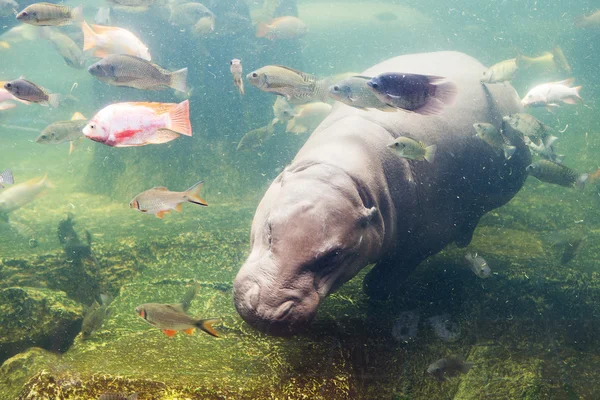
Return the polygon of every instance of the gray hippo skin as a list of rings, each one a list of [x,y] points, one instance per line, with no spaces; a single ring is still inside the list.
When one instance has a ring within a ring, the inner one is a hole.
[[[459,91],[456,102],[437,117],[405,112],[362,111],[337,103],[330,115],[311,136],[290,165],[274,180],[257,209],[251,229],[251,252],[234,281],[234,301],[238,312],[246,322],[264,332],[274,335],[292,335],[307,327],[315,316],[320,302],[369,264],[377,263],[364,279],[364,288],[369,296],[379,298],[393,294],[399,283],[427,257],[440,251],[451,241],[462,247],[467,246],[481,215],[508,202],[518,191],[526,179],[525,167],[532,161],[528,149],[514,132],[506,132],[517,149],[510,161],[475,136],[474,122],[489,122],[501,128],[503,115],[521,111],[517,92],[508,84],[482,85],[479,80],[486,68],[473,58],[459,52],[438,52],[395,57],[371,68],[363,74],[370,76],[393,71],[444,76],[455,82]],[[397,157],[386,145],[401,134],[438,147],[435,162],[413,161]]]

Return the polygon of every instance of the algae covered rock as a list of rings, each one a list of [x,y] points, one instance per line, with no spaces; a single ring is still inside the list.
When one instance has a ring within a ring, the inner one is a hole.
[[[82,320],[82,309],[80,305],[67,297],[64,292],[38,288],[27,288],[13,287],[0,290],[0,360],[4,360],[32,346],[38,346],[50,350],[64,352],[69,346],[80,329]]]
[[[56,366],[60,357],[58,355],[38,347],[33,347],[22,353],[17,354],[4,362],[0,368],[0,398],[12,399],[17,398],[18,393],[22,390],[23,385],[33,376],[43,369],[47,369],[53,366]]]

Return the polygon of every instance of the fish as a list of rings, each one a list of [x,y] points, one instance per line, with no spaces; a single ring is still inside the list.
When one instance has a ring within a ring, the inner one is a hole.
[[[250,131],[245,134],[240,141],[237,146],[236,151],[242,151],[255,149],[262,146],[268,139],[270,139],[274,131],[273,126],[271,123],[266,126],[261,127]]]
[[[521,137],[527,137],[539,139],[542,139],[548,136],[551,128],[541,122],[531,115],[526,113],[515,113],[503,117],[503,121],[509,125],[513,130],[520,134]]]
[[[15,9],[16,10],[19,6],[19,5],[16,1],[12,0],[0,0],[0,17],[3,17],[12,15]]]
[[[540,160],[527,166],[526,171],[531,175],[543,182],[559,185],[564,187],[575,188],[582,190],[589,176],[587,173],[580,173],[563,165],[547,160]]]
[[[170,11],[169,24],[176,26],[192,26],[198,23],[199,20],[206,17],[210,18],[214,25],[215,16],[213,12],[209,10],[206,6],[200,3],[190,1],[180,4],[175,3],[170,5]]]
[[[14,185],[0,192],[0,214],[6,215],[26,205],[42,195],[43,195],[47,188],[55,188],[48,180],[46,175],[41,178],[34,178],[23,183]]]
[[[192,136],[192,129],[189,118],[189,99],[179,103],[136,102],[114,103],[104,108],[96,114],[83,130],[84,135],[90,139],[108,146],[121,147],[141,146],[149,144],[162,144],[174,140],[181,135]]]
[[[467,253],[464,258],[466,263],[469,267],[475,274],[478,277],[484,279],[491,277],[491,270],[488,265],[485,259],[476,253],[475,254]]]
[[[53,28],[46,27],[41,30],[42,31],[41,35],[52,43],[57,51],[63,58],[67,65],[78,70],[82,68],[85,60],[83,52],[77,44],[68,36]]]
[[[207,35],[215,31],[215,17],[206,16],[208,17],[203,17],[199,19],[193,27],[191,32],[201,35]]]
[[[540,144],[538,144],[530,139],[526,136],[524,139],[525,144],[528,146],[531,152],[543,158],[560,164],[564,160],[564,155],[558,155],[554,152],[553,145],[558,139],[557,137],[551,135],[547,135]]]
[[[570,104],[577,104],[578,100],[582,101],[579,92],[583,86],[571,87],[574,80],[571,78],[561,81],[542,84],[532,88],[522,100],[521,103],[524,107],[558,107],[559,103]]]
[[[121,393],[108,392],[103,394],[97,399],[100,400],[137,400],[138,398],[138,394],[136,393],[129,395]]]
[[[230,61],[230,71],[233,78],[234,84],[238,89],[241,96],[245,94],[244,90],[243,77],[243,68],[241,62],[242,61],[238,59],[234,59]]]
[[[511,144],[504,134],[493,125],[488,123],[475,123],[473,126],[476,132],[476,136],[481,139],[496,151],[502,151],[506,159],[510,159],[516,150],[516,147]]]
[[[112,301],[112,299],[109,295],[103,294],[99,297],[101,297],[101,301],[100,305],[96,300],[88,310],[83,320],[82,325],[81,333],[84,340],[89,338],[93,333],[101,327],[105,319],[109,314],[108,307]]]
[[[292,117],[287,123],[286,128],[286,132],[289,132],[297,134],[301,134],[310,131],[312,132],[329,114],[332,108],[332,106],[326,103],[320,102],[313,102],[295,107],[293,111]]]
[[[141,90],[161,90],[172,88],[183,93],[187,92],[187,77],[188,69],[184,68],[173,72],[167,70],[142,58],[136,56],[125,54],[110,55],[93,64],[88,68],[88,72],[101,81],[114,86],[122,86],[135,88]]]
[[[517,64],[520,68],[526,69],[532,68],[536,70],[554,70],[556,66],[555,65],[554,57],[553,53],[547,51],[538,56],[534,57],[530,57],[520,54],[518,56],[516,60]]]
[[[276,99],[274,103],[272,109],[273,107],[274,118],[271,123],[271,127],[280,122],[286,122],[290,120],[294,117],[294,113],[293,108],[286,99],[285,97],[281,96],[276,96]]]
[[[300,19],[293,16],[284,16],[272,20],[267,23],[259,23],[257,27],[256,37],[272,40],[293,39],[301,37],[305,35],[307,31],[307,25]]]
[[[329,87],[328,92],[329,97],[352,107],[364,110],[371,109],[377,109],[381,111],[397,111],[397,109],[389,106],[381,101],[367,85],[367,83],[372,77],[356,75],[342,80]]]
[[[406,137],[400,136],[389,144],[388,147],[395,153],[401,157],[413,160],[419,160],[417,161],[425,160],[430,163],[434,162],[437,146],[435,145],[426,146],[423,142]]]
[[[66,25],[81,21],[83,20],[83,8],[80,6],[74,8],[66,6],[43,2],[35,3],[28,6],[16,15],[16,19],[24,23],[37,26],[59,26]]]
[[[11,169],[7,169],[0,173],[0,188],[4,188],[4,184],[10,184],[10,185],[14,184],[14,178]]]
[[[580,16],[575,19],[575,23],[576,27],[581,28],[600,28],[600,8],[589,15]]]
[[[380,101],[392,107],[425,115],[435,115],[439,114],[443,111],[444,106],[448,106],[454,103],[457,93],[457,88],[455,84],[442,77],[425,75],[412,74],[391,72],[392,73],[384,73],[374,77],[367,82],[367,86],[373,91]]]
[[[100,25],[106,25],[110,26],[111,24],[110,9],[109,7],[99,7],[94,19],[95,24]]]
[[[16,26],[6,31],[0,35],[0,39],[4,43],[10,46],[10,44],[16,44],[25,41],[33,41],[39,39],[39,30],[34,26],[25,24]]]
[[[493,65],[483,72],[483,75],[480,80],[483,83],[500,83],[512,80],[516,74],[519,68],[516,57],[511,59],[507,59]]]
[[[302,72],[285,66],[277,65],[269,65],[261,68],[250,73],[246,76],[249,82],[260,90],[286,97],[288,101],[306,102],[317,101],[326,101],[327,97],[327,93],[324,81],[320,81],[313,75]]]
[[[25,224],[12,220],[8,221],[11,231],[23,239],[27,240],[29,247],[33,248],[37,247],[38,243],[36,238],[36,234],[31,227]]]
[[[571,75],[572,69],[567,60],[562,50],[558,45],[554,45],[552,50],[554,65],[558,72],[568,75]]]
[[[25,101],[37,103],[43,106],[50,106],[57,108],[60,101],[60,94],[52,94],[46,89],[32,82],[22,78],[4,83],[4,89],[11,93],[11,94],[17,98]]]
[[[195,329],[199,329],[214,337],[219,337],[218,333],[212,326],[221,321],[215,318],[205,319],[195,319],[186,314],[183,308],[182,304],[169,304],[147,303],[136,307],[135,312],[148,323],[163,331],[169,337],[175,336],[178,331],[182,331],[191,336]]]
[[[84,137],[82,130],[87,124],[87,120],[80,112],[75,112],[70,121],[57,121],[47,126],[40,134],[36,140],[36,143],[41,144],[50,144],[55,145],[69,142],[70,144],[69,154],[71,154],[75,147],[75,142]]]
[[[132,199],[130,203],[130,208],[137,210],[143,213],[152,214],[161,219],[167,214],[174,210],[181,212],[183,203],[188,202],[203,206],[208,206],[207,202],[199,196],[200,189],[202,188],[203,182],[202,180],[183,192],[178,192],[170,191],[165,187],[155,187],[139,194]]]
[[[83,51],[94,49],[93,55],[100,58],[104,58],[112,54],[126,54],[136,56],[151,62],[151,56],[146,45],[131,32],[122,28],[98,25],[89,25],[84,21],[81,25],[84,36],[84,40]]]
[[[427,369],[427,373],[433,376],[440,382],[446,381],[446,377],[454,377],[460,374],[467,374],[474,364],[471,362],[466,362],[460,356],[452,355],[436,361],[429,365]]]

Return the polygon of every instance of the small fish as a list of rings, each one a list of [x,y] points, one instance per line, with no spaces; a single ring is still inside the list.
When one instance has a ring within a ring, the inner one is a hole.
[[[137,400],[138,398],[138,394],[136,393],[129,395],[121,393],[108,392],[103,394],[97,399],[100,400]]]
[[[103,294],[99,297],[101,297],[101,304],[95,301],[94,301],[93,305],[89,308],[83,320],[81,333],[82,335],[82,339],[87,339],[97,330],[101,327],[105,319],[109,314],[108,307],[112,301],[112,299],[109,295]]]
[[[591,14],[578,17],[575,20],[575,25],[579,28],[600,28],[600,8]]]
[[[7,82],[4,84],[4,88],[14,96],[17,98],[25,101],[37,103],[44,106],[50,106],[57,108],[60,101],[60,94],[51,94],[44,88],[22,78],[16,80]]]
[[[14,178],[11,169],[7,169],[0,173],[0,188],[4,188],[4,184],[14,184]]]
[[[83,68],[84,58],[84,54],[78,45],[68,36],[53,28],[45,27],[47,28],[42,28],[41,36],[50,41],[54,46],[56,50],[63,58],[67,65],[73,68],[79,69]]]
[[[373,77],[362,76],[353,76],[338,82],[328,88],[329,97],[352,107],[364,110],[369,109],[377,109],[383,111],[397,111],[397,109],[389,106],[382,102],[367,85],[367,84]]]
[[[367,85],[382,102],[392,107],[425,115],[435,115],[439,114],[443,111],[444,107],[454,103],[457,93],[457,86],[452,82],[446,81],[444,77],[391,72],[393,73],[384,73],[372,78]]]
[[[553,56],[554,65],[558,72],[568,75],[570,75],[572,70],[562,50],[558,45],[554,45],[552,52]]]
[[[39,37],[39,30],[34,26],[27,24],[23,24],[14,27],[6,31],[0,35],[0,40],[8,45],[15,44],[25,41],[36,41]]]
[[[15,9],[16,10],[19,6],[19,5],[16,1],[12,0],[0,0],[0,17],[3,17],[12,15]]]
[[[426,160],[430,163],[434,162],[437,146],[435,145],[427,146],[422,142],[406,137],[400,136],[389,144],[388,147],[401,157],[413,160]]]
[[[565,187],[584,189],[584,185],[589,176],[587,173],[580,173],[561,164],[546,160],[541,160],[527,166],[526,170],[531,175],[543,182],[559,185]]]
[[[488,265],[485,259],[484,259],[476,253],[474,254],[469,253],[464,256],[465,261],[469,267],[475,274],[477,277],[485,279],[491,277],[491,270]]]
[[[516,58],[505,60],[495,64],[486,70],[480,80],[483,83],[500,83],[512,80],[519,69],[517,59]]]
[[[541,56],[532,57],[528,57],[520,53],[516,59],[516,63],[518,67],[524,69],[528,69],[532,68],[537,71],[552,70],[556,69],[553,53],[545,51]]]
[[[76,141],[84,137],[82,130],[87,124],[87,120],[83,115],[78,112],[76,112],[69,121],[58,121],[47,126],[40,134],[36,140],[36,143],[43,144],[50,144],[55,145],[69,142],[70,144],[69,155],[73,152]]]
[[[14,185],[0,192],[0,214],[7,214],[20,208],[31,202],[43,194],[47,188],[51,188],[55,187],[47,180],[47,174],[42,178],[35,178],[20,184]]]
[[[271,123],[271,127],[280,122],[286,122],[290,120],[294,117],[294,112],[292,106],[288,102],[285,97],[281,96],[276,96],[276,99],[274,103],[272,109],[273,107],[274,118]]]
[[[496,151],[503,151],[504,155],[507,160],[510,159],[515,152],[517,147],[511,145],[508,139],[503,135],[501,131],[497,129],[494,125],[487,123],[476,123],[472,125],[476,131],[476,135],[486,143],[492,147]]]
[[[511,128],[517,132],[523,137],[527,136],[531,138],[542,139],[549,135],[550,128],[531,115],[526,113],[516,113],[503,117],[503,121],[507,123]]]
[[[215,17],[206,16],[208,17],[203,17],[199,19],[197,23],[192,27],[192,32],[201,35],[207,35],[215,31]]]
[[[270,40],[293,39],[301,37],[305,35],[307,31],[307,26],[301,19],[291,16],[285,16],[274,19],[268,23],[258,23],[256,35],[259,39],[263,37]]]
[[[292,132],[290,133],[300,134],[314,131],[317,127],[330,113],[332,106],[326,103],[320,102],[315,102],[298,106],[293,110],[292,118],[287,123],[286,128],[286,132]]]
[[[579,92],[583,86],[571,87],[574,81],[572,78],[566,80],[538,85],[530,90],[520,103],[525,107],[558,107],[559,103],[572,104],[577,104],[577,100],[582,101]]]
[[[252,85],[263,91],[283,96],[289,101],[311,102],[312,101],[326,101],[327,96],[323,81],[318,81],[315,76],[287,67],[279,65],[269,65],[254,71],[248,74],[247,78]]]
[[[110,55],[92,65],[88,68],[88,72],[103,82],[115,86],[123,86],[135,88],[141,90],[160,90],[172,88],[181,92],[187,92],[187,75],[188,69],[184,68],[174,72],[171,72],[142,58],[131,55],[123,54]]]
[[[556,137],[551,135],[547,135],[539,145],[526,136],[524,139],[525,144],[528,146],[532,153],[534,153],[543,158],[560,164],[563,161],[564,157],[563,155],[557,155],[554,151],[553,144],[559,139]]]
[[[238,59],[234,59],[230,61],[230,70],[233,78],[234,84],[238,89],[241,96],[245,94],[244,90],[243,77],[243,68],[241,62],[242,61]]]
[[[204,181],[200,181],[184,192],[176,192],[170,191],[165,187],[155,187],[139,194],[130,202],[130,208],[138,210],[143,213],[152,214],[161,219],[172,210],[182,211],[182,203],[188,202],[203,206],[208,206],[205,200],[200,197],[199,193]]]
[[[78,22],[83,20],[83,8],[80,6],[73,8],[66,6],[43,2],[30,5],[16,15],[16,19],[24,23],[37,26],[60,26],[70,24],[74,22]]]
[[[240,141],[237,146],[237,151],[251,150],[260,147],[269,139],[270,139],[274,132],[273,125],[269,123],[269,125],[252,130],[248,132],[244,135]]]
[[[207,17],[211,19],[214,26],[215,14],[207,8],[207,7],[200,3],[190,1],[185,3],[179,4],[175,3],[171,5],[169,23],[175,26],[192,26],[198,23],[200,19]]]
[[[151,62],[151,56],[146,45],[132,33],[122,28],[98,25],[89,25],[84,21],[81,26],[84,36],[84,43],[83,50],[95,49],[93,55],[100,58],[104,58],[112,54],[126,54],[136,56]]]
[[[445,381],[447,377],[452,377],[468,373],[474,364],[471,362],[465,362],[460,356],[452,355],[436,361],[428,366],[427,372],[441,382]]]
[[[168,304],[149,303],[138,306],[135,310],[138,315],[150,324],[160,329],[169,337],[175,336],[178,331],[182,331],[191,336],[196,328],[201,330],[214,337],[219,337],[219,335],[214,329],[212,325],[221,321],[218,319],[196,319],[191,317],[185,313],[181,304]]]
[[[94,20],[95,24],[100,25],[105,25],[110,26],[111,24],[110,9],[109,7],[100,7],[97,12],[94,18]]]
[[[36,234],[31,227],[25,224],[12,220],[8,221],[11,231],[20,237],[26,240],[31,248],[37,247],[38,243],[36,238]]]
[[[92,140],[109,146],[122,147],[141,146],[149,144],[162,144],[174,140],[181,135],[192,136],[192,130],[189,118],[189,101],[186,100],[178,104],[172,103],[132,102],[111,104],[96,114],[83,130],[84,135]]]

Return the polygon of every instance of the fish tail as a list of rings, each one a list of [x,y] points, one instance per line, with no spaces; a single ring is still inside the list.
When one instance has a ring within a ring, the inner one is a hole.
[[[577,86],[573,88],[574,90],[574,94],[578,99],[582,100],[581,95],[580,97],[580,93],[579,93],[582,88],[581,84],[580,86]]]
[[[258,24],[256,33],[256,37],[260,38],[265,37],[266,37],[269,32],[270,28],[268,24],[263,22],[262,22]]]
[[[455,102],[458,91],[455,83],[448,81],[439,84],[435,84],[435,90],[434,97],[446,105],[451,105]]]
[[[296,124],[296,120],[297,119],[293,118],[289,120],[286,125],[286,132],[292,132]]]
[[[14,184],[14,178],[11,169],[7,169],[1,173],[0,176],[1,178],[2,176],[2,183]]]
[[[435,155],[437,150],[437,145],[432,145],[425,148],[425,152],[424,157],[429,163],[433,163],[435,159]]]
[[[240,95],[245,95],[244,85],[243,80],[241,77],[238,81],[238,88]]]
[[[509,160],[514,154],[516,150],[516,148],[517,147],[506,144],[503,147],[505,159]]]
[[[519,51],[517,51],[517,55],[515,59],[515,63],[516,63],[518,69],[525,69],[529,68],[532,64],[532,63],[530,58],[525,56]]]
[[[577,28],[581,28],[585,27],[585,16],[581,15],[574,18],[574,24]]]
[[[188,189],[185,193],[185,199],[189,202],[200,205],[204,206],[208,206],[207,202],[202,198],[199,195],[200,190],[202,187],[204,182],[200,181]]]
[[[169,117],[171,122],[171,126],[169,129],[174,131],[174,132],[188,136],[192,136],[192,129],[191,124],[189,118],[189,100],[185,100],[174,107],[169,113]]]
[[[84,36],[84,40],[83,51],[89,50],[90,49],[96,46],[96,39],[97,35],[87,23],[87,22],[83,21],[81,25]]]
[[[203,319],[205,320],[200,320],[196,322],[195,326],[205,332],[212,336],[216,337],[220,337],[217,331],[212,327],[213,324],[221,322],[220,321],[220,319]]]
[[[54,108],[58,108],[60,100],[60,94],[48,94],[48,98],[47,102]]]
[[[469,372],[469,370],[473,367],[474,363],[470,362],[465,362],[461,367],[461,372],[465,374]]]
[[[185,93],[187,92],[187,75],[188,69],[184,68],[170,74],[170,87],[178,91]]]
[[[10,49],[10,47],[11,47],[9,43],[5,41],[0,41],[0,48],[6,49]]]
[[[83,7],[84,6],[80,5],[71,10],[71,15],[72,21],[78,23],[84,21],[83,11]]]
[[[575,184],[576,188],[580,189],[578,190],[583,190],[585,185],[585,183],[588,179],[589,178],[589,174],[587,173],[582,173],[578,178]]]
[[[47,178],[47,174],[45,174],[41,180],[39,182],[40,185],[44,185],[47,188],[56,188],[56,186],[50,182]]]

